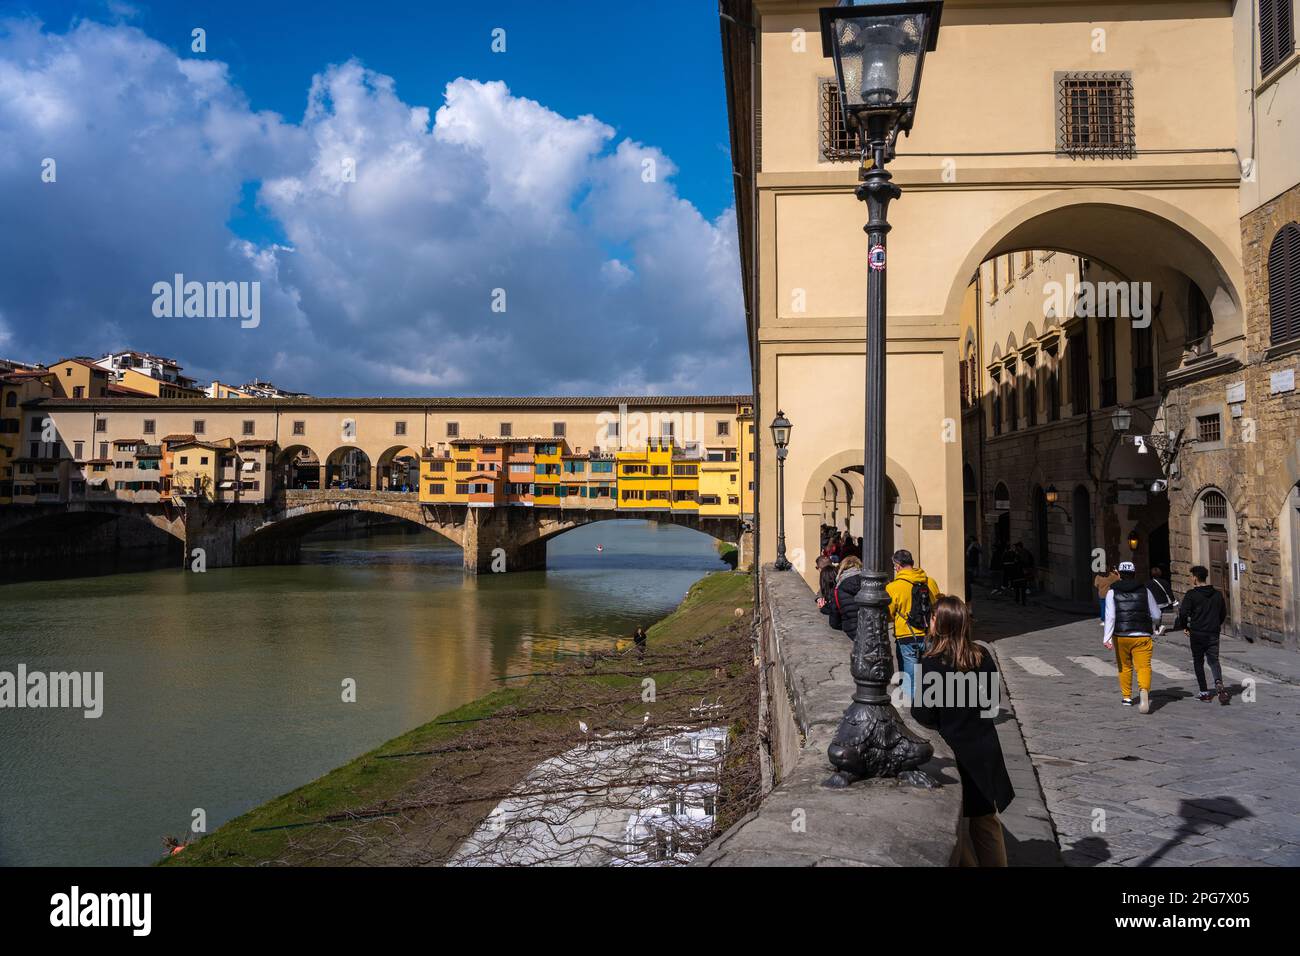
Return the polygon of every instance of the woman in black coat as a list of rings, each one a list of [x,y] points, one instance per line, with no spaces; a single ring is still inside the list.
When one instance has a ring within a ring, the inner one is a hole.
[[[840,617],[840,628],[852,642],[856,636],[858,606],[856,598],[863,582],[861,576],[862,568],[861,561],[855,557],[847,557],[840,562],[833,593],[835,612]]]
[[[991,652],[973,641],[969,607],[958,598],[943,595],[935,604],[925,652],[919,662],[912,713],[917,722],[938,732],[953,751],[963,788],[963,824],[952,862],[962,866],[1007,866],[1003,829],[997,814],[1006,809],[1015,795],[1004,761],[995,725],[1000,697],[1000,679]]]

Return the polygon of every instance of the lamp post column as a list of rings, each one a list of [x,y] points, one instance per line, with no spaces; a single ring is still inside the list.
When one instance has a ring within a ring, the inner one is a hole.
[[[886,141],[884,133],[869,122],[865,135],[871,166],[864,166],[855,195],[868,206],[868,274],[867,291],[863,538],[864,583],[858,595],[857,632],[850,660],[855,691],[827,754],[836,769],[826,786],[844,787],[861,778],[901,776],[911,782],[933,785],[928,776],[917,769],[933,755],[932,745],[908,731],[890,700],[889,685],[894,669],[888,617],[887,573],[884,552],[886,353],[886,237],[890,229],[887,219],[889,203],[902,194],[885,167]]]
[[[777,570],[790,570],[792,566],[787,557],[784,517],[784,468],[788,450],[782,446],[776,450],[778,477],[777,499],[778,525],[777,554],[774,566]]]
[[[777,461],[777,552],[774,568],[779,571],[788,571],[793,567],[786,554],[784,502],[784,468],[788,450],[789,439],[792,425],[779,409],[777,415],[771,426]]]

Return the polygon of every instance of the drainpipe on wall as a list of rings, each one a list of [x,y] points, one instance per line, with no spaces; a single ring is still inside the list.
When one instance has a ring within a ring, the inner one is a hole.
[[[984,530],[984,496],[986,485],[985,459],[986,425],[983,379],[984,368],[983,333],[984,312],[982,286],[982,263],[975,276],[976,294],[976,352],[977,360],[975,373],[979,378],[978,382],[972,384],[979,399],[978,405],[979,463],[978,483],[976,499],[977,523],[977,539],[988,545]],[[987,569],[991,571],[991,547],[982,547],[982,559],[986,554],[989,564]],[[967,595],[967,601],[971,601],[971,595]]]

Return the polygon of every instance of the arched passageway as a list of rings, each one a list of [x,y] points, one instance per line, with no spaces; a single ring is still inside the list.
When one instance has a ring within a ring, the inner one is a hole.
[[[989,228],[967,255],[968,271],[954,279],[948,303],[967,343],[975,339],[974,363],[969,354],[960,374],[963,408],[962,457],[974,470],[1000,479],[982,503],[989,520],[980,529],[987,554],[1022,540],[1034,555],[1040,590],[1059,597],[1087,600],[1098,554],[1106,565],[1132,559],[1144,577],[1154,563],[1166,567],[1191,542],[1170,523],[1169,483],[1202,412],[1186,406],[1178,389],[1205,356],[1240,340],[1244,327],[1241,268],[1235,253],[1194,217],[1154,196],[1087,189],[1046,195],[1023,205]],[[1073,489],[1068,506],[1060,490],[1049,504],[1048,489]]]
[[[283,449],[276,457],[276,485],[281,488],[299,490],[320,489],[322,479],[322,464],[316,452],[306,445],[294,444]]]
[[[416,448],[409,446],[393,446],[382,453],[376,464],[376,489],[386,491],[418,491],[419,481],[420,453]]]
[[[354,446],[342,446],[332,451],[325,461],[322,487],[326,489],[353,490],[363,490],[372,488],[373,471],[370,457],[362,450]]]
[[[798,530],[805,545],[795,545],[802,553],[791,552],[791,562],[803,569],[803,575],[810,583],[816,579],[815,558],[818,552],[829,487],[851,487],[854,491],[854,511],[850,516],[841,505],[837,530],[843,531],[846,515],[850,520],[850,533],[857,537],[861,536],[861,508],[867,504],[862,497],[862,464],[865,452],[858,448],[831,456],[813,470],[802,499],[802,526],[797,529],[787,529],[787,535]],[[896,461],[888,460],[887,465],[887,501],[878,504],[886,513],[884,549],[886,556],[901,547],[911,551],[918,563],[924,565],[924,552],[920,505],[916,495],[916,487],[910,476]]]

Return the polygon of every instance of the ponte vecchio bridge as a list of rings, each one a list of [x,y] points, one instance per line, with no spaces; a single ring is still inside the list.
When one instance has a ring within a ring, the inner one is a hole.
[[[11,557],[50,537],[105,539],[104,530],[121,521],[145,521],[183,543],[187,569],[296,561],[302,536],[350,512],[383,515],[426,527],[463,548],[465,568],[473,572],[529,570],[545,566],[546,541],[574,527],[600,520],[636,518],[691,527],[749,552],[747,533],[752,519],[754,432],[749,396],[712,396],[525,398],[37,399],[22,408],[22,457],[16,459],[11,504],[0,505],[0,549]]]

